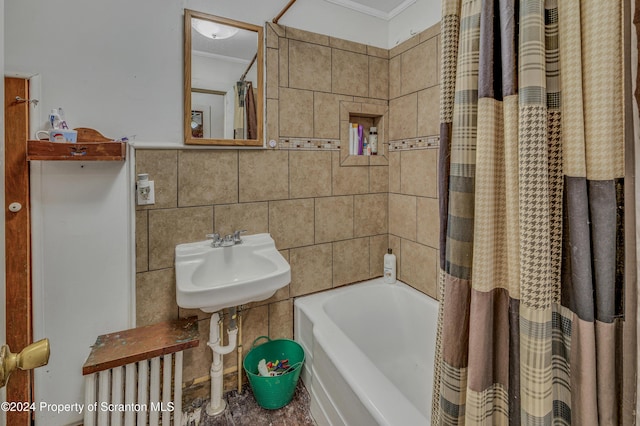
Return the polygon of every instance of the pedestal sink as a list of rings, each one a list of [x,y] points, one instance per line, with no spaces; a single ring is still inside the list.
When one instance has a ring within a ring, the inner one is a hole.
[[[291,281],[290,266],[276,248],[274,241],[269,234],[264,233],[243,237],[242,243],[227,247],[212,247],[210,240],[177,245],[175,251],[177,305],[183,308],[197,308],[207,312],[216,312],[222,309],[268,298]]]
[[[222,356],[234,350],[237,341],[238,327],[231,327],[227,332],[229,337],[227,346],[222,344],[221,328],[222,324],[218,311],[271,297],[276,291],[289,283],[291,279],[290,266],[276,248],[274,241],[269,234],[264,233],[244,237],[237,245],[235,238],[226,239],[231,245],[224,247],[213,247],[211,240],[177,245],[175,251],[176,289],[177,305],[183,308],[197,308],[207,312],[213,313],[210,320],[210,333],[208,345],[213,350],[213,359],[210,370],[211,380],[211,396],[206,408],[207,415],[215,416],[224,412],[226,403],[222,397],[223,385],[223,367]],[[238,369],[242,364],[239,359]]]

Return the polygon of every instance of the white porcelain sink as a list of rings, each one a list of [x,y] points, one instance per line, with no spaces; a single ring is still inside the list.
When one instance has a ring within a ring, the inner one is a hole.
[[[264,233],[242,237],[243,243],[228,247],[212,247],[210,240],[177,245],[175,251],[176,283],[177,305],[183,308],[197,308],[207,312],[216,312],[222,309],[268,298],[291,281],[290,266],[276,248],[273,240],[269,234]]]

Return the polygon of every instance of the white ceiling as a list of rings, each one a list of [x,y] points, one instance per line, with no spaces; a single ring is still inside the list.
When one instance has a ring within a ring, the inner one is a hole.
[[[326,1],[352,9],[362,13],[377,17],[388,21],[394,17],[416,1],[417,0],[326,0]]]

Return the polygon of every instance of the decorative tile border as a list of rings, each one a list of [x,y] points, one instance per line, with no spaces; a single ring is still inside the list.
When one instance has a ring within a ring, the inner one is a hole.
[[[280,139],[278,144],[277,149],[292,150],[340,150],[340,140],[336,139],[323,139],[301,138],[287,138],[283,139]]]
[[[410,150],[425,149],[438,148],[440,139],[439,136],[429,136],[427,137],[421,137],[394,141],[390,141],[389,146],[389,152],[400,150]]]

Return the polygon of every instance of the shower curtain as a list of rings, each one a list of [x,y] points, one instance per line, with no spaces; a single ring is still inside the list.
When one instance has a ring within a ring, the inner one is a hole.
[[[255,90],[253,86],[252,82],[247,82],[246,108],[247,124],[247,130],[246,139],[258,139],[257,130],[257,114],[255,96]]]
[[[242,80],[237,82],[234,87],[235,93],[234,123],[234,139],[246,139],[245,132],[246,134],[246,115],[245,111],[246,107],[246,95],[247,85],[245,81]]]
[[[506,424],[612,425],[632,423],[635,398],[635,314],[636,283],[625,283],[624,216],[624,125],[622,7],[621,1],[578,0],[443,0],[441,71],[440,215],[441,219],[439,295],[441,300],[436,353],[432,423],[444,425]]]

